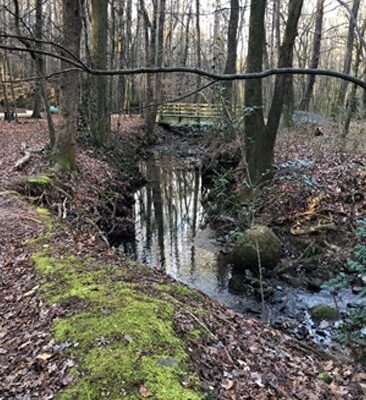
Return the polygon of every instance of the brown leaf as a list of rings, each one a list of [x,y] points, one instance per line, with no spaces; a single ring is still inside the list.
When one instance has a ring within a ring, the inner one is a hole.
[[[229,379],[226,379],[221,385],[224,389],[229,390],[234,386],[234,381]]]
[[[139,389],[139,393],[143,398],[147,398],[152,396],[153,395],[147,388],[142,385]]]
[[[45,361],[49,360],[52,356],[52,354],[46,353],[42,353],[38,355],[37,355],[36,359],[40,360]]]

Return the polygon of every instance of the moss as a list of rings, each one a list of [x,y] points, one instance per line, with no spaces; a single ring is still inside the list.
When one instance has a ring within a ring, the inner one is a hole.
[[[259,225],[255,225],[243,233],[234,245],[233,251],[230,257],[230,261],[236,266],[243,269],[249,269],[256,273],[258,272],[258,249],[259,251],[261,266],[265,269],[272,269],[276,266],[280,259],[281,253],[281,243],[279,239],[271,229],[265,226]]]
[[[49,211],[47,209],[40,207],[39,206],[36,210],[38,214],[42,217],[46,219],[50,219],[51,215]]]
[[[34,177],[30,177],[27,179],[27,183],[33,185],[48,185],[52,184],[53,180],[53,177],[50,175],[46,174],[42,174]]]
[[[331,376],[328,373],[324,372],[320,372],[317,377],[320,380],[328,384],[331,384],[333,380]]]
[[[195,298],[199,297],[199,293],[193,289],[189,288],[189,287],[182,284],[174,283],[172,284],[161,284],[157,285],[157,288],[161,290],[174,296],[179,295],[185,297]]]
[[[92,259],[85,260],[71,256],[57,259],[49,256],[46,249],[32,255],[37,270],[43,281],[42,291],[46,300],[50,302],[82,301],[85,306],[82,311],[56,322],[53,330],[55,339],[58,343],[69,341],[79,344],[69,349],[70,353],[78,362],[73,374],[78,373],[78,379],[75,384],[61,392],[59,398],[63,400],[80,399],[140,399],[139,390],[142,384],[152,394],[151,399],[162,400],[194,400],[203,398],[200,392],[197,378],[187,371],[186,365],[188,357],[184,340],[177,335],[173,326],[174,315],[177,305],[164,300],[155,299],[138,289],[136,285],[123,282],[121,270],[112,265],[107,265],[91,270]],[[160,365],[157,361],[169,357],[178,361],[178,367],[171,368]],[[190,289],[183,287],[185,295]]]
[[[310,308],[309,311],[312,318],[317,321],[325,320],[328,321],[333,321],[338,319],[339,318],[339,314],[337,309],[328,305],[324,304],[319,304]]]

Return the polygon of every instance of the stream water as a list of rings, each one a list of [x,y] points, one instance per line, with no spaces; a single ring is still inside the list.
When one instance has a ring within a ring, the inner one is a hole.
[[[177,280],[197,289],[231,308],[243,313],[261,314],[261,302],[252,294],[237,294],[229,292],[228,285],[232,275],[231,267],[226,263],[220,253],[220,248],[214,244],[213,234],[205,220],[205,213],[201,201],[204,190],[201,180],[199,159],[192,157],[180,157],[170,152],[154,151],[152,157],[140,163],[140,171],[147,178],[148,184],[138,190],[135,194],[134,216],[135,220],[135,236],[133,241],[122,243],[119,248],[125,253],[143,263],[159,268]],[[312,305],[320,303],[334,305],[331,297],[326,291],[315,294],[285,286],[280,282],[272,283],[273,293],[265,307],[273,325],[295,332],[300,339],[309,335],[316,341],[325,343],[330,340],[331,335],[327,326],[321,329],[313,324],[307,311]],[[339,305],[344,308],[355,300],[351,293],[345,292],[339,298]]]

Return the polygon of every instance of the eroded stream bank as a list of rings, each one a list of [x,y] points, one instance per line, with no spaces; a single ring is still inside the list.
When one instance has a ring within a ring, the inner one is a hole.
[[[180,136],[173,133],[161,143],[151,148],[147,158],[139,162],[139,170],[146,178],[147,184],[135,192],[134,197],[135,201],[133,209],[134,229],[133,237],[118,244],[120,251],[141,262],[165,272],[177,280],[201,291],[236,311],[253,316],[264,316],[259,287],[245,284],[245,275],[232,269],[215,237],[215,233],[209,226],[205,209],[202,203],[209,190],[203,184],[201,176],[201,162],[202,150],[198,144],[200,139],[195,135]],[[314,293],[298,288],[294,288],[278,280],[267,280],[264,284],[266,299],[264,310],[265,319],[276,327],[284,330],[300,339],[311,339],[318,343],[331,344],[333,335],[340,326],[340,321],[328,322],[324,321],[315,323],[311,318],[308,311],[310,307],[319,304],[334,306],[332,295],[324,291]],[[349,291],[344,291],[338,295],[339,308],[344,310],[359,299]],[[233,288],[237,286],[241,286],[240,294]]]

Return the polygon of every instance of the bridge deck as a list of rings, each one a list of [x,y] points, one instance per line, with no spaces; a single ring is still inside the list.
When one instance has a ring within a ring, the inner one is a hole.
[[[209,125],[211,125],[218,119],[222,117],[222,104],[194,103],[166,103],[166,104],[159,106],[156,121],[157,123],[175,126]]]

